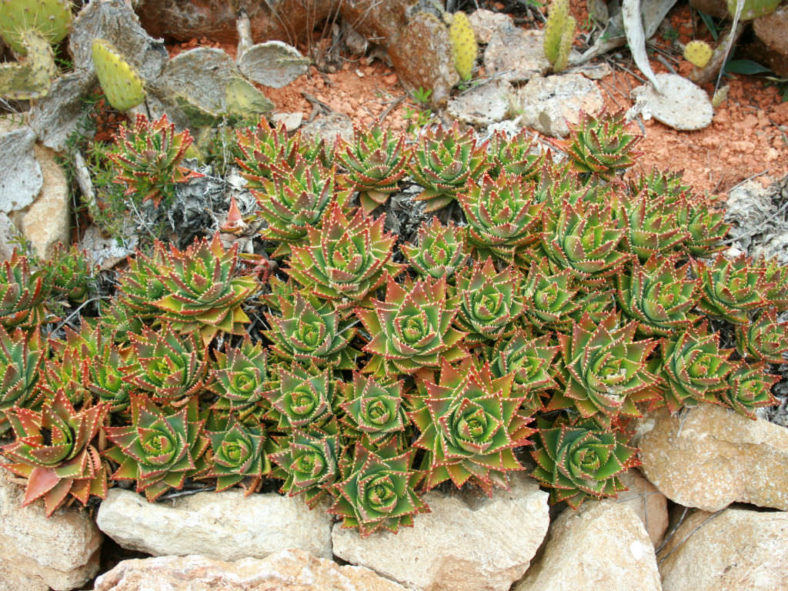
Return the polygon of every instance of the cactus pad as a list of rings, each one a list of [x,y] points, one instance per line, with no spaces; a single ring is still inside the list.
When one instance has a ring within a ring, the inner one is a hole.
[[[470,80],[478,51],[478,47],[475,38],[474,33],[467,15],[463,12],[458,12],[453,15],[452,22],[450,27],[449,34],[455,66],[456,70],[463,81]]]
[[[28,51],[22,36],[28,31],[37,31],[50,43],[58,43],[68,34],[72,21],[71,4],[70,0],[0,0],[0,35],[16,54],[24,56]]]
[[[685,47],[683,55],[685,59],[698,68],[704,68],[708,63],[712,57],[713,51],[711,47],[707,42],[699,40],[692,40]]]
[[[145,97],[145,92],[142,79],[132,66],[125,60],[121,54],[110,42],[103,39],[95,39],[92,45],[92,54],[95,68],[100,84],[109,103],[116,109],[120,111],[126,111],[141,103]]]

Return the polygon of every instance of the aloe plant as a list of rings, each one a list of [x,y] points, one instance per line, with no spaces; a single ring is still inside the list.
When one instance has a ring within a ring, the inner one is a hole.
[[[313,366],[305,368],[295,363],[288,369],[283,366],[278,368],[278,386],[265,394],[270,403],[271,408],[267,416],[270,420],[275,421],[279,430],[289,430],[325,427],[328,422],[335,422],[334,407],[337,402],[337,383],[330,369],[319,370]]]
[[[754,411],[758,407],[772,406],[779,403],[770,390],[781,379],[779,375],[772,375],[765,372],[766,367],[764,363],[750,364],[740,361],[727,377],[728,387],[720,391],[719,398],[722,403],[726,404],[737,412],[753,419],[757,418]]]
[[[676,214],[671,208],[666,197],[656,199],[644,193],[627,202],[622,208],[623,223],[627,230],[625,239],[628,250],[637,256],[643,263],[650,257],[657,254],[668,254],[678,249],[688,237],[688,233],[679,226]]]
[[[270,458],[277,464],[271,475],[284,480],[281,490],[291,496],[302,494],[307,505],[312,508],[328,495],[331,488],[340,476],[339,466],[340,448],[338,435],[314,430],[310,432],[295,430],[280,447],[281,450],[271,454]]]
[[[132,128],[122,124],[119,130],[113,146],[107,155],[115,167],[114,182],[125,186],[125,195],[131,196],[138,204],[149,199],[157,207],[163,199],[168,205],[174,197],[175,185],[203,176],[180,165],[193,140],[187,129],[176,134],[174,125],[168,121],[166,114],[156,121],[150,122],[146,116],[138,114]]]
[[[372,128],[365,130],[355,127],[353,142],[345,142],[344,149],[339,150],[337,157],[344,167],[347,181],[359,192],[361,205],[365,212],[369,213],[378,206],[385,203],[389,195],[397,190],[398,182],[406,173],[406,168],[411,156],[410,150],[405,148],[405,136],[401,135],[398,139],[392,136],[390,129],[385,131],[376,123]]]
[[[232,418],[222,421],[221,430],[206,430],[210,443],[211,462],[209,470],[205,473],[205,477],[216,478],[216,488],[218,492],[240,484],[244,487],[247,495],[258,490],[262,482],[262,477],[271,471],[270,460],[264,448],[266,436],[263,427],[245,426]]]
[[[0,435],[10,428],[7,413],[19,408],[36,408],[42,400],[42,394],[36,387],[45,360],[48,354],[47,341],[41,338],[39,329],[29,333],[19,328],[10,334],[0,324]]]
[[[764,273],[764,280],[766,284],[765,296],[771,306],[780,312],[788,310],[788,266],[780,264],[777,258],[771,258],[771,259],[759,261]]]
[[[719,209],[714,209],[717,200],[709,199],[692,198],[677,206],[677,213],[679,225],[687,230],[689,235],[683,243],[683,247],[687,254],[693,257],[708,257],[724,248],[723,241],[731,226],[724,222],[724,212]]]
[[[541,216],[542,206],[534,201],[533,196],[534,188],[533,184],[512,175],[502,173],[494,180],[485,175],[479,183],[469,183],[466,190],[459,193],[457,197],[468,222],[468,241],[479,254],[483,256],[489,253],[509,263],[514,263],[524,248],[538,240],[538,233],[541,228]]]
[[[417,199],[426,202],[425,212],[436,211],[452,202],[469,181],[479,179],[490,165],[485,148],[476,143],[473,129],[468,129],[465,133],[461,133],[457,124],[447,129],[441,126],[428,130],[420,137],[409,167],[409,173],[423,189]]]
[[[437,279],[443,277],[450,279],[465,263],[468,258],[463,232],[453,223],[444,226],[435,216],[429,225],[425,224],[421,225],[418,231],[417,245],[401,244],[400,249],[410,266],[422,277],[431,277]]]
[[[571,334],[557,333],[563,364],[560,376],[564,389],[556,391],[547,408],[551,410],[574,407],[584,418],[592,417],[603,426],[609,427],[612,420],[619,416],[640,416],[637,401],[652,399],[657,394],[654,388],[658,378],[646,369],[646,360],[658,343],[651,340],[634,341],[636,322],[621,325],[618,314],[612,313],[604,317],[597,326],[586,313],[572,328]]]
[[[63,297],[74,303],[83,303],[89,298],[93,283],[96,278],[96,266],[90,262],[86,251],[80,249],[73,245],[68,250],[59,242],[55,247],[45,266],[47,290],[56,296]]]
[[[424,456],[422,467],[426,472],[425,488],[430,489],[447,480],[459,488],[469,480],[491,495],[493,485],[506,488],[508,472],[524,469],[515,456],[514,449],[531,443],[527,438],[534,432],[526,425],[532,420],[518,412],[525,397],[512,393],[513,374],[494,379],[489,364],[477,367],[473,360],[469,359],[454,367],[444,360],[440,370],[440,380],[436,383],[428,379],[420,382],[421,395],[411,397],[412,410],[409,415],[421,434],[413,445],[429,452]]]
[[[552,329],[559,330],[564,330],[571,326],[571,316],[581,305],[577,302],[579,290],[576,285],[576,279],[571,269],[567,269],[551,274],[548,269],[533,262],[530,267],[523,286],[524,316],[528,323],[538,329],[544,331]]]
[[[447,299],[447,287],[445,279],[410,282],[400,285],[389,279],[386,289],[385,301],[374,300],[372,309],[357,308],[355,312],[363,324],[370,338],[363,350],[373,355],[363,371],[382,377],[399,373],[412,374],[424,368],[438,368],[442,360],[454,361],[468,356],[460,344],[465,334],[451,327],[459,306],[453,299]]]
[[[47,316],[46,301],[49,295],[46,282],[46,276],[43,270],[32,271],[28,258],[14,249],[10,259],[2,262],[2,267],[0,271],[0,325],[7,329],[12,329],[18,326],[23,327],[34,327],[44,322]]]
[[[765,282],[763,269],[753,264],[750,259],[742,255],[733,260],[726,259],[721,254],[710,264],[695,260],[694,271],[701,280],[699,308],[709,316],[720,317],[734,324],[743,325],[749,323],[749,312],[758,309],[766,304],[765,294],[768,287]]]
[[[717,393],[727,388],[727,377],[734,368],[734,364],[727,359],[732,351],[719,349],[719,337],[718,333],[708,334],[707,325],[704,321],[700,326],[692,328],[672,337],[661,339],[660,348],[661,376],[665,383],[663,396],[669,410],[673,413],[683,406],[693,406],[704,401],[714,401]],[[652,362],[651,366],[659,367],[658,363]]]
[[[266,352],[260,342],[254,343],[248,337],[238,346],[232,346],[228,343],[223,350],[214,350],[215,361],[210,369],[211,376],[206,387],[218,397],[211,407],[221,415],[229,414],[244,423],[248,422],[253,426],[259,423],[267,409],[264,395],[271,390],[271,381]]]
[[[496,341],[511,334],[523,308],[523,302],[520,293],[521,276],[511,265],[498,273],[495,268],[492,259],[488,257],[483,263],[479,261],[459,274],[456,280],[456,291],[459,297],[460,305],[455,321],[458,328],[466,333],[465,342],[469,344]]]
[[[385,215],[374,220],[364,215],[360,209],[350,218],[346,217],[338,205],[333,205],[320,230],[308,227],[308,244],[302,247],[294,246],[287,271],[289,276],[320,298],[332,301],[335,306],[341,309],[350,307],[363,301],[368,295],[385,281],[385,274],[397,275],[401,270],[401,265],[393,263],[391,259],[395,236],[384,231]]]
[[[642,265],[638,261],[633,261],[628,271],[617,275],[617,300],[623,311],[628,317],[638,321],[638,333],[647,336],[665,336],[685,329],[692,325],[699,317],[692,312],[698,301],[700,281],[688,277],[688,265],[678,266],[678,256],[669,257],[653,256]]]
[[[778,364],[787,362],[784,355],[788,350],[788,322],[778,323],[775,309],[766,309],[757,315],[755,319],[747,324],[736,327],[736,349],[743,358],[752,358],[766,362]]]
[[[135,480],[137,492],[144,493],[148,501],[153,501],[170,489],[181,489],[187,477],[201,476],[209,468],[205,454],[210,442],[203,431],[204,421],[199,419],[197,398],[190,398],[189,403],[177,410],[167,412],[153,404],[146,395],[131,394],[130,419],[129,425],[103,428],[108,438],[113,445],[104,455],[119,466],[111,476],[113,480]]]
[[[343,421],[354,432],[365,435],[368,442],[376,447],[390,440],[392,435],[404,432],[408,425],[402,398],[402,381],[395,382],[383,380],[379,381],[354,372],[352,382],[344,385],[343,392],[345,401],[340,405],[345,414]]]
[[[72,498],[86,505],[91,495],[104,499],[108,488],[107,472],[106,467],[98,452],[96,441],[99,431],[105,423],[109,409],[107,404],[98,404],[76,411],[63,391],[59,389],[51,399],[45,402],[40,412],[27,409],[15,409],[6,413],[15,435],[15,441],[3,447],[3,453],[10,463],[4,465],[14,473],[27,479],[23,507],[43,497],[48,517]]]
[[[630,468],[639,464],[637,449],[626,445],[621,435],[602,428],[593,421],[588,419],[569,422],[564,421],[551,424],[541,420],[535,448],[531,453],[538,466],[530,474],[544,486],[550,489],[550,503],[565,502],[574,509],[578,508],[586,498],[600,498],[612,496],[625,489],[618,476]]]
[[[301,294],[296,294],[291,302],[280,298],[279,315],[267,314],[266,319],[271,328],[263,333],[273,344],[271,351],[280,359],[289,361],[293,360],[307,364],[312,363],[319,367],[333,367],[343,369],[351,369],[355,367],[354,350],[348,346],[356,331],[345,322],[340,323],[340,315],[328,303],[322,302],[313,303]]]
[[[402,526],[413,526],[413,515],[429,509],[414,490],[423,475],[411,469],[412,451],[401,453],[392,445],[372,451],[360,445],[355,447],[353,461],[343,473],[343,479],[334,485],[335,501],[329,512],[342,518],[342,528],[357,528],[362,538],[382,529],[395,532]]]
[[[236,130],[236,140],[237,154],[235,160],[242,170],[242,174],[247,181],[250,189],[261,189],[265,180],[272,180],[274,172],[281,172],[281,163],[292,163],[298,153],[297,148],[298,140],[294,137],[289,139],[283,123],[274,129],[270,126],[263,116],[254,128],[250,127]]]
[[[540,153],[538,145],[529,135],[524,127],[522,130],[512,136],[507,135],[504,131],[497,130],[490,139],[489,148],[492,164],[488,174],[493,178],[497,178],[501,173],[512,175],[525,180],[537,180],[544,161],[544,156]]]
[[[570,130],[570,137],[566,146],[568,156],[576,170],[581,173],[588,173],[609,181],[618,173],[633,165],[636,154],[633,149],[640,137],[633,134],[631,129],[625,124],[623,111],[614,114],[596,117],[588,113],[582,113],[580,122]]]

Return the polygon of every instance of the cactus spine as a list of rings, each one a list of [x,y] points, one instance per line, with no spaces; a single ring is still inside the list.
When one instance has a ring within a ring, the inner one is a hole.
[[[463,81],[470,80],[475,62],[477,57],[478,49],[474,33],[467,15],[463,12],[458,11],[453,16],[449,31],[449,35],[451,44],[455,67],[456,70]]]
[[[564,70],[568,63],[569,54],[574,38],[576,26],[576,21],[569,13],[568,0],[553,0],[544,31],[544,52],[555,73]]]
[[[141,103],[146,96],[142,79],[132,66],[125,60],[121,54],[109,41],[102,39],[95,39],[92,45],[92,55],[96,72],[101,86],[108,101],[114,108],[120,111],[126,111]]]

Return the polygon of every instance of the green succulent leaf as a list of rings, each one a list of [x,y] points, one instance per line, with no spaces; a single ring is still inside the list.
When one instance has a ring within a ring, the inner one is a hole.
[[[623,110],[612,115],[604,115],[596,117],[588,113],[582,113],[580,123],[570,130],[570,137],[566,146],[568,156],[576,170],[581,173],[588,173],[609,181],[618,173],[634,164],[633,156],[638,154],[632,150],[640,138],[632,133],[631,127],[625,123]]]
[[[273,475],[284,480],[281,491],[291,496],[303,494],[305,501],[311,509],[330,492],[331,488],[340,477],[339,464],[340,451],[339,436],[315,430],[308,432],[295,429],[280,450],[270,455],[271,459],[279,466],[274,470]]]
[[[772,375],[765,372],[766,365],[762,363],[750,364],[741,361],[728,376],[728,388],[720,391],[719,397],[721,402],[726,404],[737,412],[756,420],[754,409],[758,407],[766,407],[776,405],[778,401],[771,392],[771,388],[781,379],[779,375]]]
[[[37,408],[43,396],[36,388],[44,362],[48,355],[47,341],[42,339],[38,329],[28,333],[19,327],[11,334],[0,324],[0,434],[8,430],[10,425],[7,413],[19,408]]]
[[[788,322],[778,323],[776,309],[766,309],[757,315],[757,317],[747,324],[736,326],[736,349],[743,358],[752,358],[766,362],[778,364],[787,362],[784,355],[788,350]]]
[[[0,323],[5,329],[10,330],[16,327],[30,328],[40,325],[47,318],[46,300],[49,294],[45,270],[32,271],[30,267],[30,262],[27,257],[20,255],[15,248],[10,259],[2,262],[0,270]]]
[[[736,325],[746,325],[750,320],[748,312],[753,311],[766,305],[765,294],[768,286],[765,282],[763,268],[752,264],[752,260],[742,254],[732,261],[720,255],[710,264],[695,260],[693,268],[701,283],[699,308],[709,316],[720,317]]]
[[[401,244],[400,249],[411,267],[422,277],[431,277],[437,279],[443,277],[450,279],[465,263],[468,258],[463,232],[452,222],[445,226],[434,216],[430,224],[422,224],[418,231],[418,245]]]
[[[214,350],[215,361],[211,368],[211,377],[207,386],[210,391],[217,395],[217,399],[210,408],[222,415],[231,414],[243,423],[249,423],[253,426],[259,423],[267,409],[264,396],[269,393],[272,387],[266,353],[261,343],[253,343],[247,337],[238,347],[226,345],[224,351]]]
[[[377,447],[390,439],[393,434],[403,433],[409,425],[402,402],[402,382],[379,381],[354,372],[352,382],[344,385],[344,397],[346,401],[340,404],[345,413],[343,421],[354,432],[366,435],[369,442]]]
[[[231,417],[222,425],[223,429],[218,431],[205,431],[210,441],[211,467],[204,477],[216,478],[216,491],[222,491],[239,484],[243,485],[247,495],[258,490],[262,482],[262,477],[271,471],[270,460],[264,448],[266,437],[264,427],[245,426]]]

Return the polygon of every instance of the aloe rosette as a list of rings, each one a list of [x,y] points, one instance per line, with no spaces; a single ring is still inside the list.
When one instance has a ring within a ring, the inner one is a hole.
[[[503,173],[517,176],[525,180],[536,180],[544,161],[544,157],[539,151],[537,144],[528,134],[527,130],[523,129],[513,136],[509,136],[506,132],[499,130],[494,133],[490,139],[489,150],[492,163],[489,173],[493,179]]]
[[[294,363],[288,369],[283,366],[278,368],[278,386],[265,394],[271,405],[267,418],[276,423],[279,430],[318,428],[326,428],[327,424],[335,422],[334,407],[337,395],[337,384],[330,369],[319,370],[313,366],[306,368]]]
[[[575,170],[581,173],[589,173],[605,180],[611,180],[616,174],[633,165],[636,154],[633,149],[640,138],[632,133],[631,128],[625,123],[623,111],[616,114],[596,117],[588,113],[581,114],[580,122],[570,130],[570,138],[566,144],[567,154]]]
[[[349,327],[347,322],[340,323],[340,314],[327,302],[312,302],[306,297],[297,293],[291,301],[279,298],[279,314],[266,314],[266,319],[271,329],[262,332],[273,344],[271,350],[276,357],[288,361],[292,360],[307,364],[312,363],[319,367],[331,367],[343,369],[351,369],[355,367],[354,350],[348,346],[355,333],[355,329]]]
[[[405,136],[401,135],[398,139],[392,135],[391,129],[385,131],[377,124],[365,131],[355,126],[353,142],[346,142],[338,152],[337,157],[345,169],[345,179],[359,192],[362,209],[368,212],[385,203],[389,195],[397,190],[399,180],[405,175],[411,155],[410,150],[405,147]]]
[[[633,261],[629,270],[616,276],[617,286],[616,298],[622,310],[628,317],[638,321],[638,333],[647,336],[665,336],[685,329],[694,324],[699,317],[692,312],[698,301],[699,296],[700,280],[689,278],[687,265],[677,266],[678,256],[663,257],[655,256],[650,258],[643,264]]]
[[[118,281],[118,290],[117,301],[122,305],[112,308],[107,315],[116,324],[135,324],[134,318],[145,321],[153,321],[161,312],[154,303],[169,294],[164,284],[161,270],[167,267],[167,251],[164,245],[156,241],[150,257],[137,250],[135,257],[130,258],[128,267],[120,273]]]
[[[653,255],[669,253],[678,249],[687,238],[689,234],[679,226],[676,214],[670,206],[666,198],[654,198],[646,193],[641,193],[621,207],[621,213],[626,230],[625,241],[627,248],[643,262]]]
[[[468,241],[478,253],[483,255],[489,253],[509,263],[513,263],[524,248],[538,240],[538,234],[541,229],[541,219],[542,205],[533,200],[534,185],[513,175],[502,173],[494,180],[487,174],[477,183],[470,183],[457,196],[468,223]]]
[[[380,377],[399,373],[412,374],[423,368],[438,368],[442,360],[455,361],[466,357],[467,353],[461,346],[464,334],[451,326],[458,311],[457,301],[448,297],[446,279],[426,280],[414,282],[408,281],[402,286],[389,279],[386,289],[385,301],[373,300],[372,310],[357,308],[355,312],[369,335],[370,340],[363,349],[373,356],[362,371]]]
[[[472,344],[495,341],[511,334],[523,308],[520,286],[522,278],[512,265],[497,273],[491,257],[482,262],[478,261],[458,275],[456,279],[456,292],[460,301],[459,312],[455,319],[457,327],[466,333],[465,343]]]
[[[271,174],[271,179],[262,179],[260,190],[253,190],[259,209],[256,214],[268,224],[261,233],[263,238],[277,242],[278,246],[272,256],[277,257],[289,254],[291,245],[303,243],[307,236],[307,228],[311,226],[316,228],[320,226],[322,217],[334,198],[342,207],[348,196],[347,192],[336,190],[335,170],[323,167],[319,162],[310,163],[301,157],[296,155],[294,165],[291,167],[283,163]]]
[[[157,206],[163,199],[168,204],[174,196],[175,185],[204,176],[179,165],[193,140],[187,129],[176,134],[174,125],[168,121],[166,114],[156,121],[152,122],[144,115],[138,113],[133,127],[121,126],[113,147],[107,155],[116,167],[115,182],[126,186],[125,195],[134,196],[138,202],[149,200]]]
[[[452,367],[446,360],[441,365],[439,383],[426,379],[419,382],[420,395],[409,398],[413,408],[409,415],[421,434],[413,445],[427,451],[422,463],[426,476],[425,488],[430,489],[449,479],[459,488],[469,480],[491,495],[493,485],[507,489],[507,473],[524,469],[514,454],[514,448],[530,444],[528,438],[534,431],[527,426],[531,419],[519,412],[525,397],[512,392],[514,377],[511,373],[495,379],[488,363],[478,368],[470,358],[457,367]]]
[[[109,404],[111,413],[123,413],[128,409],[130,401],[130,394],[134,389],[134,385],[124,379],[127,374],[126,368],[134,365],[135,350],[128,346],[119,346],[115,343],[114,332],[104,333],[100,326],[96,326],[91,333],[81,332],[84,339],[82,346],[90,353],[85,376],[85,386],[93,398]]]
[[[591,281],[605,278],[619,271],[631,255],[625,252],[623,244],[624,230],[618,225],[611,206],[585,205],[581,202],[574,206],[566,202],[556,216],[544,213],[541,245],[549,260],[560,269],[570,269],[582,280]]]
[[[50,294],[45,281],[46,277],[44,270],[32,271],[28,257],[19,254],[15,248],[10,259],[2,262],[0,270],[0,325],[7,329],[12,329],[18,326],[27,328],[37,326],[45,320],[47,313],[45,303]]]
[[[129,425],[103,428],[108,438],[114,445],[104,455],[119,466],[111,476],[112,480],[132,480],[136,482],[136,491],[145,494],[148,501],[153,501],[170,489],[181,489],[187,477],[197,477],[208,469],[206,454],[210,442],[204,432],[204,420],[200,420],[198,406],[196,398],[190,399],[189,403],[178,410],[168,412],[158,407],[145,395],[131,394],[130,419]]]
[[[17,408],[36,408],[42,400],[42,393],[36,388],[44,362],[48,355],[47,341],[41,338],[39,330],[28,332],[18,328],[10,334],[0,324],[0,434],[10,429],[7,414]]]
[[[613,312],[617,312],[614,289],[606,289],[593,285],[586,285],[581,288],[577,302],[579,307],[569,315],[574,322],[580,322],[583,316],[587,316],[596,324],[600,324],[606,316]],[[569,330],[562,330],[565,334]]]
[[[152,303],[160,310],[160,317],[171,325],[173,329],[183,333],[197,332],[206,344],[221,332],[238,335],[245,335],[245,326],[250,320],[243,310],[241,304],[259,288],[259,280],[253,275],[237,276],[236,271],[239,262],[236,245],[228,251],[223,248],[217,232],[210,242],[204,239],[196,242],[183,251],[171,247],[158,271],[165,295]]]
[[[699,326],[689,329],[670,338],[663,338],[660,344],[660,357],[650,364],[651,368],[661,369],[660,376],[664,380],[663,397],[670,412],[675,412],[683,406],[694,406],[703,401],[714,401],[716,394],[728,387],[727,378],[734,368],[734,364],[728,359],[732,350],[720,350],[719,345],[719,335],[715,333],[709,334],[705,322]]]
[[[412,526],[414,514],[428,511],[427,506],[414,490],[423,475],[411,469],[412,451],[401,452],[393,444],[373,451],[361,445],[355,447],[353,461],[343,473],[343,479],[333,486],[335,501],[329,512],[342,518],[342,528],[357,528],[362,538],[377,531],[386,530],[396,533],[401,526]]]
[[[243,486],[247,495],[258,490],[262,482],[262,477],[271,472],[271,464],[264,447],[266,436],[263,426],[246,426],[231,418],[223,422],[221,430],[205,430],[210,443],[210,469],[205,473],[205,477],[216,478],[216,492],[222,491],[239,484]]]
[[[206,387],[218,397],[210,408],[221,415],[233,415],[243,423],[258,424],[267,409],[264,395],[272,388],[266,352],[261,343],[254,343],[248,337],[238,346],[226,345],[224,350],[214,350],[215,361],[210,368],[211,376]]]
[[[710,316],[722,318],[733,324],[744,325],[750,321],[750,312],[767,305],[764,295],[768,286],[765,282],[763,268],[753,265],[751,259],[742,255],[731,261],[719,254],[711,264],[694,261],[693,269],[701,281],[699,308]]]
[[[88,366],[90,362],[89,351],[84,351],[74,343],[74,331],[67,327],[66,340],[51,339],[50,344],[51,357],[45,361],[41,379],[38,384],[39,388],[50,398],[58,389],[66,392],[71,403],[80,406],[91,399],[85,383]]]
[[[444,226],[435,216],[430,224],[422,224],[418,230],[417,245],[404,244],[400,245],[400,249],[411,267],[422,277],[431,277],[436,279],[445,276],[448,280],[464,265],[468,258],[464,237],[464,232],[451,222]]]
[[[145,327],[140,335],[131,335],[134,354],[133,364],[126,369],[127,374],[124,379],[134,386],[137,390],[148,393],[155,402],[165,402],[171,405],[180,406],[184,405],[204,388],[208,365],[206,357],[206,348],[194,333],[183,335],[178,334],[165,325],[162,330],[155,330]]]
[[[290,496],[303,495],[306,503],[312,509],[319,501],[327,496],[332,486],[340,477],[339,461],[341,448],[338,435],[315,430],[308,432],[295,429],[281,446],[280,450],[270,455],[271,460],[277,464],[271,476],[284,480],[280,490]]]
[[[289,138],[283,123],[276,127],[271,127],[265,118],[261,117],[259,123],[254,127],[236,130],[236,140],[237,154],[235,160],[242,170],[241,174],[246,178],[250,189],[258,189],[262,187],[264,180],[271,180],[275,172],[280,170],[282,163],[292,163],[297,153],[298,141],[295,136]]]
[[[15,441],[3,447],[3,454],[11,462],[4,465],[14,473],[28,479],[23,507],[43,497],[48,517],[68,501],[69,496],[85,505],[91,495],[104,499],[108,488],[107,470],[97,448],[96,438],[108,415],[109,405],[101,404],[86,407],[77,412],[63,391],[59,390],[51,399],[45,402],[40,412],[18,408],[8,412],[7,416],[15,435]]]
[[[683,247],[687,254],[693,257],[708,257],[724,248],[723,242],[731,226],[724,222],[724,211],[713,208],[716,202],[712,199],[703,199],[693,198],[686,201],[682,204],[678,204],[676,209],[679,226],[687,230],[688,236],[683,243]]]
[[[417,199],[426,202],[425,212],[430,212],[440,209],[453,201],[458,193],[471,181],[479,179],[490,165],[485,147],[477,144],[473,129],[468,129],[465,133],[461,133],[457,124],[447,129],[442,126],[427,130],[419,139],[409,166],[409,173],[423,189]]]
[[[333,305],[341,309],[358,304],[385,281],[385,274],[397,275],[401,270],[401,266],[391,262],[392,251],[396,236],[384,231],[385,215],[373,220],[360,209],[349,219],[336,203],[331,209],[320,230],[308,228],[307,246],[292,246],[292,253],[287,271],[289,276],[319,298],[331,300]]]
[[[575,276],[571,269],[565,269],[556,273],[552,274],[545,267],[534,262],[531,264],[522,288],[524,307],[523,315],[528,324],[543,332],[551,329],[564,330],[571,326],[571,315],[579,309],[578,297],[579,289],[575,286],[576,281]]]
[[[551,345],[553,335],[547,334],[534,338],[529,332],[519,329],[509,338],[497,342],[488,354],[491,372],[494,378],[502,378],[510,374],[514,375],[512,394],[524,397],[522,408],[529,415],[543,408],[542,396],[546,391],[559,387],[554,378],[558,370],[558,365],[554,361],[560,350],[559,345]]]
[[[617,313],[610,313],[597,325],[587,314],[581,320],[573,325],[571,334],[556,334],[561,348],[562,370],[560,377],[565,389],[556,391],[547,408],[551,410],[574,407],[584,418],[592,417],[601,425],[608,427],[617,416],[640,416],[636,402],[653,399],[657,394],[655,387],[658,378],[647,370],[646,361],[652,351],[658,344],[652,340],[634,341],[636,322],[621,325]]]
[[[765,292],[765,297],[769,301],[769,305],[775,308],[779,313],[788,310],[788,265],[781,265],[776,257],[766,260],[761,260],[761,264],[764,272],[764,280],[767,285]]]
[[[777,322],[777,312],[773,309],[766,309],[760,313],[750,323],[736,327],[736,349],[743,358],[752,358],[766,362],[778,364],[787,362],[784,354],[788,352],[788,322]]]
[[[531,453],[537,465],[530,475],[550,490],[550,503],[556,503],[564,501],[575,510],[585,499],[610,497],[625,489],[618,476],[630,468],[639,464],[636,448],[628,446],[621,435],[601,427],[591,420],[579,420],[572,423],[564,422],[551,425],[545,422],[540,422],[535,448]]]
[[[640,174],[628,182],[629,192],[633,195],[643,193],[655,199],[665,198],[667,205],[673,205],[687,196],[691,187],[682,184],[682,172],[664,172],[654,168],[647,174]]]
[[[740,361],[727,377],[728,387],[719,392],[719,401],[733,409],[737,412],[755,420],[755,409],[759,407],[766,407],[776,405],[778,401],[771,392],[771,388],[781,379],[779,375],[773,375],[766,373],[766,363],[749,364]]]
[[[403,433],[409,425],[402,402],[402,381],[375,380],[354,371],[352,383],[344,384],[343,392],[345,401],[340,406],[344,412],[343,423],[350,428],[351,432],[366,436],[366,441],[377,447],[391,439],[393,435]]]
[[[48,261],[45,266],[47,291],[51,291],[52,295],[63,297],[74,303],[83,303],[88,299],[98,266],[92,264],[89,260],[86,251],[80,249],[73,245],[68,250],[59,242],[55,247]]]

